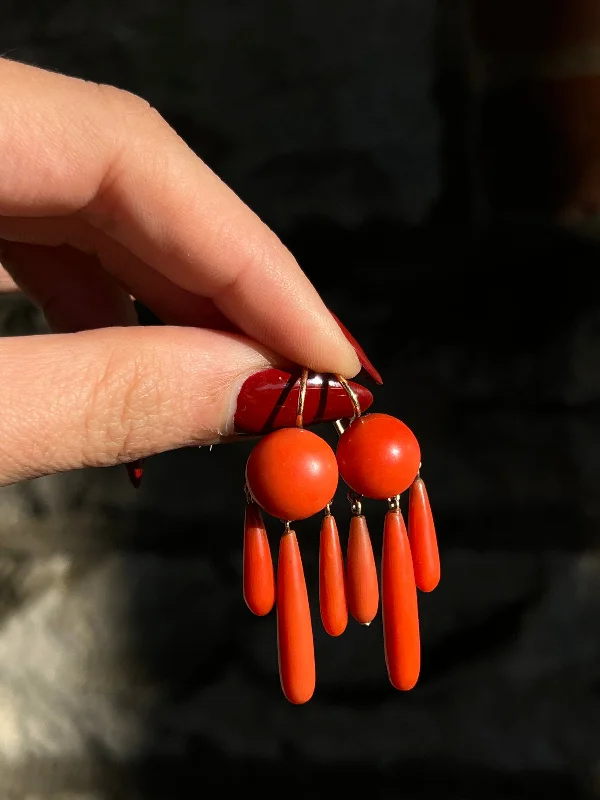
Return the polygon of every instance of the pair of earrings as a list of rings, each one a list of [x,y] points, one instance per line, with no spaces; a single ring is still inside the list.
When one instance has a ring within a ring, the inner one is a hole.
[[[430,593],[440,580],[440,565],[436,534],[426,488],[420,476],[421,454],[417,438],[401,420],[385,414],[371,413],[363,416],[356,393],[344,378],[336,376],[352,402],[354,413],[350,420],[339,420],[334,424],[340,437],[335,452],[322,438],[303,428],[303,416],[309,370],[301,371],[295,427],[279,429],[262,437],[250,454],[246,468],[246,502],[243,563],[243,587],[245,603],[253,613],[262,617],[276,607],[279,668],[282,689],[287,699],[294,704],[306,703],[312,696],[317,682],[311,614],[299,543],[291,524],[324,510],[320,533],[319,564],[319,597],[321,620],[328,634],[339,637],[347,627],[349,613],[357,622],[368,626],[378,613],[381,595],[385,657],[390,683],[399,690],[411,690],[417,682],[420,670],[420,642],[417,589]],[[361,503],[362,497],[387,501],[381,561],[381,593],[372,545]],[[345,566],[338,530],[330,508],[340,477],[347,484],[352,511]],[[277,576],[275,571],[261,510],[285,523],[278,554]],[[408,531],[400,507],[400,495],[409,490]]]

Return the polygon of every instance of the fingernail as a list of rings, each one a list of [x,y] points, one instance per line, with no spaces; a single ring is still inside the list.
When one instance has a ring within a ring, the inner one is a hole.
[[[365,371],[377,384],[382,385],[383,381],[380,374],[375,368],[360,345],[357,341],[334,313],[329,309],[332,316],[335,320],[348,341],[354,348],[360,363],[362,367]]]
[[[129,479],[133,487],[136,489],[140,488],[143,476],[144,459],[138,459],[138,460],[125,464]]]
[[[252,375],[244,383],[239,394],[234,419],[234,425],[236,433],[263,435],[276,429],[295,426],[298,407],[300,370],[292,372],[271,368]],[[344,388],[333,376],[310,373],[308,378],[303,416],[303,422],[305,426],[351,417],[354,413],[352,402]],[[362,412],[372,406],[373,396],[368,389],[354,382],[348,382],[357,397]]]

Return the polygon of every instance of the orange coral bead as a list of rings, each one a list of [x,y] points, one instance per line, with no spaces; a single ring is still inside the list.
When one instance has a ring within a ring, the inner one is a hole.
[[[415,575],[416,584],[419,589],[425,592],[431,592],[436,588],[440,580],[440,559],[434,521],[425,485],[422,479],[417,478],[411,487],[409,497],[408,531]]]
[[[348,606],[351,614],[355,620],[364,625],[370,624],[377,614],[379,603],[379,589],[377,571],[370,537],[366,520],[363,514],[351,517],[347,553],[347,586]]]
[[[410,429],[398,419],[384,414],[369,414],[354,420],[338,440],[337,457],[341,477],[352,490],[361,495],[374,499],[388,499],[404,492],[412,483],[419,469],[421,458],[420,448],[416,438]]]
[[[336,491],[338,480],[338,468],[334,452],[324,440],[313,433],[301,428],[286,428],[270,433],[258,442],[249,457],[246,468],[246,481],[253,498],[268,513],[282,520],[293,521],[307,518],[317,513],[329,504]]]
[[[334,517],[328,513],[322,520],[320,539],[319,566],[319,592],[321,617],[325,630],[332,636],[340,636],[346,628],[348,620],[348,609],[347,605],[343,559],[337,526]]]
[[[382,557],[382,608],[385,654],[389,678],[394,688],[405,691],[412,689],[417,682],[420,670],[420,638],[417,597],[411,552],[405,525],[401,512],[390,512],[385,517]]]
[[[307,591],[299,546],[295,532],[290,530],[283,535],[280,543],[277,580],[277,623],[279,666],[281,685],[285,696],[292,704],[304,704],[313,696],[316,682],[316,671],[311,617]]]
[[[275,603],[275,581],[273,563],[267,534],[259,508],[253,502],[246,505],[243,550],[243,587],[244,599],[250,611],[259,616],[264,616],[271,611]]]

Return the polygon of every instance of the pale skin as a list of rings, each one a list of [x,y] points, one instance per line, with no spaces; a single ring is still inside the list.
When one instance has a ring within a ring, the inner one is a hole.
[[[236,395],[246,376],[275,364],[296,363],[317,371],[353,377],[360,369],[357,357],[296,261],[271,230],[198,158],[146,101],[111,87],[89,83],[0,59],[0,291],[22,291],[43,310],[53,334],[0,339],[0,485],[82,466],[108,466],[176,448],[217,442],[232,436]],[[156,312],[167,326],[145,328],[137,326],[132,297]]]

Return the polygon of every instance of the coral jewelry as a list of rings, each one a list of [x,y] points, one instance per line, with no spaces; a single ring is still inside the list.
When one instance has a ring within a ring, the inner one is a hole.
[[[306,703],[315,692],[316,674],[312,622],[302,560],[297,535],[290,525],[324,511],[320,532],[319,555],[319,600],[321,621],[328,635],[336,637],[344,633],[350,615],[363,626],[369,626],[378,613],[381,598],[385,657],[390,683],[399,690],[413,689],[420,673],[420,643],[417,591],[431,592],[440,581],[440,566],[436,534],[427,493],[420,475],[421,453],[416,437],[402,421],[382,413],[363,414],[373,403],[373,396],[367,388],[337,375],[321,375],[299,368],[294,372],[270,368],[249,377],[241,388],[234,417],[235,434],[261,437],[248,458],[246,469],[246,505],[243,547],[243,593],[246,604],[255,615],[266,616],[276,607],[279,668],[282,689],[287,699],[294,704]],[[368,525],[362,510],[362,498],[387,501],[388,510],[385,517],[381,566],[381,591]],[[351,513],[345,565],[337,525],[330,508],[341,477],[347,486]],[[262,511],[283,522],[276,575]],[[363,369],[377,384],[383,383],[380,375],[349,331],[334,317],[356,352]],[[339,436],[336,452],[321,438],[303,426],[332,421]],[[138,489],[142,481],[145,463],[141,459],[125,465],[132,485]],[[408,531],[400,507],[400,496],[409,489]]]
[[[334,376],[352,402],[353,417],[334,422],[339,438],[336,454],[323,439],[303,427],[309,372],[304,368],[299,376],[295,426],[277,429],[261,438],[250,454],[246,468],[246,505],[243,557],[243,587],[245,603],[253,613],[262,617],[276,607],[280,682],[286,699],[295,704],[307,703],[315,691],[316,674],[312,624],[304,572],[297,536],[290,524],[324,511],[320,534],[319,563],[319,599],[322,624],[329,635],[340,636],[346,628],[349,615],[367,627],[378,613],[380,594],[377,569],[366,519],[362,512],[361,497],[387,501],[381,563],[381,597],[385,657],[390,683],[399,690],[411,690],[417,682],[420,669],[420,646],[417,589],[430,593],[440,580],[440,565],[435,529],[425,485],[420,477],[421,453],[416,437],[402,421],[386,414],[372,413],[363,416],[357,391],[342,376]],[[348,496],[352,513],[344,568],[341,544],[331,505],[340,476],[349,488]],[[276,577],[261,509],[284,523],[280,542]],[[409,490],[408,532],[400,507],[400,495]]]

